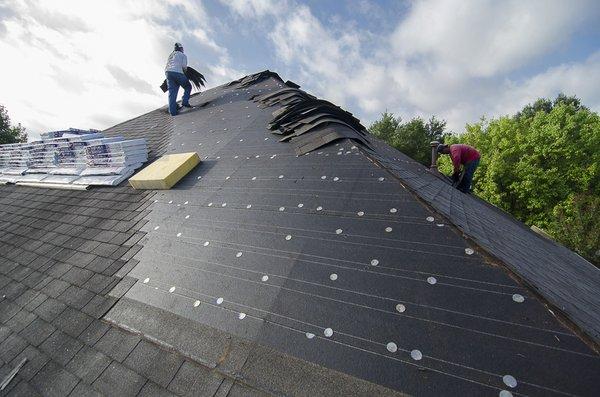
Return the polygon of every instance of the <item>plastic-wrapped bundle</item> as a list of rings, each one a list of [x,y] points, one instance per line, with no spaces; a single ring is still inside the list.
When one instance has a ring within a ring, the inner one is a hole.
[[[147,160],[147,145],[145,139],[133,139],[123,141],[94,144],[89,145],[85,148],[87,165],[91,167],[101,166],[110,167],[127,167],[146,162]]]
[[[2,169],[2,174],[7,177],[2,180],[5,182],[13,182],[7,179],[9,176],[22,175],[25,173],[30,165],[31,159],[30,153],[31,145],[27,143],[21,143],[17,144],[0,145],[0,169]]]

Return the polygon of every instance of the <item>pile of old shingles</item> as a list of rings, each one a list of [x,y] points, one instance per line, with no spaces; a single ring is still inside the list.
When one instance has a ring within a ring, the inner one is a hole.
[[[246,88],[268,79],[273,78],[279,81],[283,82],[278,74],[274,72],[268,71],[270,70],[266,70],[253,74],[252,74],[226,84],[227,87]]]
[[[274,133],[282,136],[281,141],[289,141],[293,143],[297,155],[305,154],[334,141],[341,139],[351,139],[362,145],[370,148],[368,133],[365,128],[353,115],[328,101],[317,98],[301,90],[294,84],[286,83],[281,89],[255,97],[254,100],[264,107],[269,107],[278,104],[284,106],[272,113],[274,117],[268,126]]]

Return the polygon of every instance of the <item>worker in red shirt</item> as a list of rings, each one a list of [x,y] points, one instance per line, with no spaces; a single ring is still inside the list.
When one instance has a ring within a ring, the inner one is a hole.
[[[451,157],[454,169],[452,178],[457,189],[465,193],[470,193],[472,181],[474,173],[480,162],[480,153],[475,148],[465,144],[454,144],[450,145],[440,144],[437,149],[438,154],[449,154]],[[461,165],[463,170],[461,176]]]

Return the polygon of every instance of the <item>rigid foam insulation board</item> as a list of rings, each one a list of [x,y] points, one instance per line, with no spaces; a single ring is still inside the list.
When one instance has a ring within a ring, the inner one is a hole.
[[[129,179],[130,185],[136,189],[169,189],[173,186],[196,166],[200,163],[200,159],[197,153],[193,152],[189,153],[185,153],[171,154],[163,156],[145,168]]]

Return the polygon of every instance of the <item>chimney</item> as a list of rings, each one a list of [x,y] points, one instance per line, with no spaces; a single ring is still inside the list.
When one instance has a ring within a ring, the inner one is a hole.
[[[441,142],[436,141],[432,141],[431,143],[430,141],[431,151],[431,163],[430,170],[432,171],[437,172],[437,148],[440,143]]]

